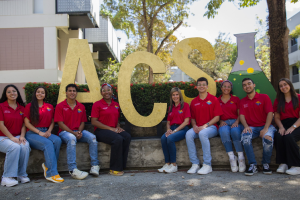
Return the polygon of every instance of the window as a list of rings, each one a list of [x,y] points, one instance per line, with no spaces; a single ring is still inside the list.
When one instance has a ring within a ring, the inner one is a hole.
[[[297,45],[297,38],[292,38],[291,41],[291,46]]]
[[[297,66],[293,66],[292,69],[292,74],[294,75],[299,74],[299,70]]]

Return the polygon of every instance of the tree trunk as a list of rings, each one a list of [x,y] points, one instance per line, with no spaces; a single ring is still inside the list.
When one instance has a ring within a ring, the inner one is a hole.
[[[153,53],[153,49],[152,38],[152,30],[150,30],[149,33],[147,48],[147,51],[151,53]],[[154,79],[153,75],[153,71],[150,65],[149,67],[149,76],[148,83],[151,84],[152,84]]]
[[[269,23],[269,27],[268,34],[270,38],[270,56],[271,78],[271,82],[276,92],[278,88],[278,83],[279,79],[284,78],[289,78],[289,72],[288,49],[288,37],[289,31],[287,27],[286,17],[285,0],[267,0],[268,7],[269,13],[268,21]]]

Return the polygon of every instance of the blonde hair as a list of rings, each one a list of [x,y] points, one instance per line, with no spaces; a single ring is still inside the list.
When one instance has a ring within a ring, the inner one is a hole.
[[[178,92],[180,97],[180,101],[181,107],[182,110],[184,106],[184,102],[182,94],[180,89],[176,87],[175,87],[171,89],[170,96],[170,106],[169,113],[173,112],[172,111],[173,105],[174,103],[172,99],[172,95],[174,92]]]

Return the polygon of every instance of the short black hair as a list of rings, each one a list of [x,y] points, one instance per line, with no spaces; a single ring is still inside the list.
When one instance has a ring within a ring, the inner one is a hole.
[[[78,92],[78,89],[76,85],[74,84],[68,84],[66,87],[66,93],[68,90],[68,88],[73,87],[77,90],[75,91]]]
[[[248,78],[244,78],[242,81],[242,83],[247,80],[250,80],[254,85],[254,81],[252,79]]]
[[[198,82],[203,81],[205,81],[207,84],[208,86],[208,81],[205,77],[201,77],[197,79],[197,85],[198,83]]]

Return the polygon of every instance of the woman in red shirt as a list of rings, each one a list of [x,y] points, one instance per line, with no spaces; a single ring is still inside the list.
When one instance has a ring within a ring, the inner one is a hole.
[[[186,133],[189,129],[188,125],[190,124],[190,117],[191,117],[189,105],[183,101],[183,97],[179,88],[176,87],[171,89],[170,96],[170,106],[167,119],[167,131],[161,138],[161,142],[166,164],[161,168],[157,170],[160,172],[165,172],[170,173],[177,172],[178,168],[176,162],[176,149],[175,142],[179,141],[185,138]]]
[[[29,129],[25,136],[27,140],[32,148],[40,150],[44,152],[45,159],[45,163],[41,164],[44,171],[44,177],[48,180],[56,183],[60,183],[64,181],[58,173],[57,168],[57,161],[59,157],[59,153],[62,141],[58,136],[51,133],[54,127],[54,119],[53,121],[54,114],[54,110],[52,105],[45,102],[47,94],[47,90],[43,86],[39,86],[34,90],[31,103],[28,103],[25,108],[25,117],[24,121],[27,128]]]
[[[300,140],[300,124],[299,113],[300,111],[299,102],[300,95],[295,92],[293,85],[290,80],[283,78],[279,80],[277,96],[274,102],[273,108],[275,115],[275,121],[278,127],[275,133],[274,142],[276,149],[276,163],[280,164],[277,170],[278,173],[286,173],[292,175],[296,175],[300,174],[300,160],[299,147],[296,142]],[[288,167],[292,167],[289,170]]]
[[[29,156],[30,150],[29,144],[25,138],[26,128],[23,122],[24,120],[24,103],[20,95],[19,91],[15,85],[8,85],[4,88],[0,102],[0,152],[6,153],[5,161],[4,166],[4,172],[2,178],[1,185],[9,187],[19,184],[13,177],[18,177],[18,179],[21,183],[25,183],[30,181],[26,172]]]
[[[95,127],[95,134],[98,142],[102,142],[111,145],[110,171],[111,175],[121,176],[124,174],[123,170],[126,166],[129,148],[131,140],[131,135],[122,129],[119,124],[120,108],[119,104],[112,99],[112,87],[106,83],[101,86],[101,94],[103,98],[93,104],[91,115],[91,122]]]

